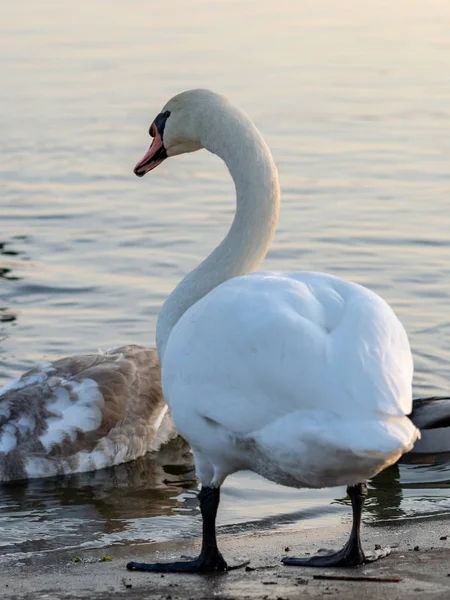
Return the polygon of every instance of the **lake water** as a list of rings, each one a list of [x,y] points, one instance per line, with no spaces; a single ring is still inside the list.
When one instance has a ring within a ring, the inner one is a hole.
[[[278,166],[282,191],[281,221],[263,268],[323,270],[365,284],[390,301],[409,333],[415,360],[414,395],[447,393],[450,379],[450,77],[450,4],[445,0],[362,3],[357,0],[279,0],[106,1],[62,3],[55,0],[20,0],[2,5],[0,24],[0,132],[0,385],[40,361],[127,343],[153,345],[157,310],[174,285],[215,246],[228,229],[234,211],[233,185],[222,162],[204,152],[169,160],[141,181],[131,171],[148,146],[148,125],[169,97],[185,89],[205,86],[227,95],[247,111],[268,140]],[[9,556],[83,545],[107,545],[197,535],[200,526],[194,491],[196,484],[189,455],[176,446],[157,458],[150,456],[110,471],[59,481],[49,480],[0,489],[0,550]],[[227,480],[219,520],[221,528],[327,525],[349,517],[344,489],[301,491],[278,487],[244,472]],[[405,464],[390,470],[373,484],[365,521],[377,523],[450,511],[448,462],[440,464]]]

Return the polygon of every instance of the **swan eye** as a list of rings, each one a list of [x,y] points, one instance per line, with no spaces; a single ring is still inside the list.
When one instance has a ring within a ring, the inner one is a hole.
[[[166,111],[163,113],[158,114],[154,121],[150,127],[149,131],[149,135],[154,138],[159,134],[162,140],[167,118],[171,115],[170,111]]]

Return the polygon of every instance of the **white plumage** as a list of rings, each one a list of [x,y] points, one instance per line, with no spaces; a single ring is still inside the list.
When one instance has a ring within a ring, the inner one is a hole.
[[[181,435],[190,441],[195,454],[198,474],[203,485],[220,486],[226,476],[238,469],[253,469],[273,481],[299,487],[318,487],[358,483],[396,461],[411,446],[418,432],[406,416],[411,410],[412,360],[406,333],[390,307],[379,297],[365,288],[322,273],[299,272],[295,273],[258,273],[229,280],[216,288],[186,312],[172,331],[165,351],[163,367],[163,389],[172,409],[176,425]]]
[[[277,171],[267,144],[248,117],[224,98],[206,90],[190,90],[171,99],[149,129],[154,140],[148,152],[136,166],[135,173],[141,177],[168,157],[204,148],[224,159],[236,186],[236,214],[228,234],[216,249],[176,287],[167,299],[158,318],[156,342],[162,366],[163,393],[170,407],[177,429],[193,448],[197,473],[203,487],[199,499],[204,522],[202,554],[193,562],[150,565],[131,563],[129,569],[192,571],[226,570],[226,564],[216,545],[215,518],[219,500],[219,489],[227,476],[241,469],[250,469],[278,483],[296,487],[318,487],[348,484],[354,513],[354,527],[348,544],[341,551],[325,560],[288,559],[287,564],[355,565],[365,561],[359,537],[361,511],[364,500],[364,481],[389,465],[410,449],[420,434],[407,416],[411,411],[413,362],[406,333],[390,307],[380,297],[363,287],[326,274],[305,272],[249,274],[260,265],[271,243],[279,215],[279,189]]]

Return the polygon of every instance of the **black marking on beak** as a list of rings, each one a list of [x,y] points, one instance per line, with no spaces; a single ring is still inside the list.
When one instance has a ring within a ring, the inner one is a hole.
[[[166,149],[164,145],[163,138],[165,127],[167,120],[170,115],[170,111],[166,111],[161,113],[156,117],[149,130],[149,134],[154,138],[152,143],[148,151],[142,160],[138,163],[134,169],[134,173],[139,177],[143,176],[148,172],[163,162],[168,157]]]
[[[164,132],[167,120],[170,115],[170,111],[166,111],[163,113],[158,114],[153,123],[153,124],[156,128],[162,140],[164,139]]]

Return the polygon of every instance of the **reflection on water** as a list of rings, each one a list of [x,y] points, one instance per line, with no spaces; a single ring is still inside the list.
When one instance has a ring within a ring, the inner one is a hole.
[[[0,284],[4,279],[6,282],[17,281],[21,278],[16,273],[15,268],[19,262],[20,252],[16,250],[11,242],[4,242],[0,241]],[[2,329],[2,323],[14,324],[17,318],[17,314],[12,311],[8,306],[2,306],[2,297],[7,297],[4,291],[5,296],[0,295],[0,336],[6,333],[6,329]]]
[[[171,536],[166,530],[168,525],[166,517],[183,513],[184,521],[197,512],[195,495],[189,491],[197,488],[191,453],[185,443],[179,437],[156,455],[150,454],[136,461],[101,471],[60,478],[51,478],[1,486],[0,491],[0,549],[3,554],[51,550],[63,547],[98,545],[134,538],[156,540]],[[132,525],[141,520],[147,522],[143,535]],[[154,527],[148,526],[156,516],[159,523]]]
[[[7,307],[0,307],[0,323],[12,322],[16,320],[16,317],[13,313],[9,312]]]
[[[450,455],[439,455],[405,456],[401,462],[384,471],[371,481],[369,499],[366,512],[371,515],[373,524],[396,519],[427,517],[440,513],[450,514]]]
[[[209,87],[229,95],[251,115],[269,143],[279,169],[282,192],[281,220],[264,268],[278,270],[307,269],[327,271],[369,286],[389,300],[408,330],[415,358],[415,396],[448,393],[450,374],[450,213],[449,209],[450,95],[448,38],[450,2],[418,3],[402,0],[387,3],[272,0],[129,2],[40,0],[38,12],[33,0],[4,3],[0,42],[2,81],[0,88],[0,178],[2,182],[0,222],[0,385],[43,360],[131,343],[153,345],[156,319],[161,303],[177,282],[215,246],[229,227],[233,209],[233,186],[221,162],[203,152],[167,161],[147,180],[136,180],[131,171],[147,145],[149,122],[172,94],[192,87]],[[198,532],[194,476],[187,461],[151,457],[98,474],[1,488],[0,547],[11,553],[82,543],[101,545],[146,539],[166,539]],[[302,522],[301,526],[333,522],[350,512],[343,490],[294,490],[278,487],[244,472],[226,481],[218,523],[223,527]],[[373,523],[448,510],[448,464],[401,464],[372,481],[366,515]]]
[[[200,519],[196,496],[198,488],[191,454],[185,442],[178,438],[165,447],[160,453],[148,455],[134,462],[97,472],[3,486],[0,490],[0,553],[4,560],[14,560],[28,553],[51,551],[62,548],[99,547],[117,544],[172,540],[200,535]],[[227,534],[248,530],[277,528],[287,525],[301,529],[330,522],[341,516],[348,520],[351,513],[350,504],[343,488],[328,490],[294,490],[273,485],[250,473],[240,473],[228,479],[224,487],[219,515],[219,529]],[[438,514],[450,514],[450,457],[441,457],[431,465],[401,463],[390,468],[371,481],[364,514],[364,522],[379,525],[401,519],[424,518]]]
[[[375,522],[400,518],[405,516],[405,512],[402,505],[403,495],[401,484],[400,468],[397,463],[370,481],[369,494],[365,507],[365,515],[366,521],[369,515],[374,523]]]

